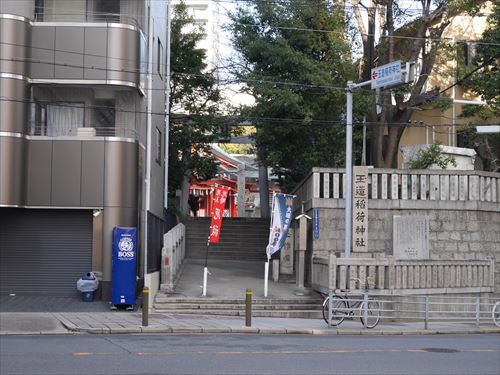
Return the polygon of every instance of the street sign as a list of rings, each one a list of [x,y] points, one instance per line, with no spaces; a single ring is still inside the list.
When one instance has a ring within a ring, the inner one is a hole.
[[[320,226],[319,221],[319,210],[318,208],[314,208],[313,211],[313,221],[314,235],[314,239],[317,240],[319,239]]]
[[[371,74],[371,89],[374,89],[391,86],[401,84],[401,63],[399,60],[372,69]]]

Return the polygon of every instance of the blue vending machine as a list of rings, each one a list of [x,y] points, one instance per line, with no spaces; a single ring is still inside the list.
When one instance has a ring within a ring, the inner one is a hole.
[[[136,227],[115,227],[113,230],[112,269],[112,304],[115,306],[120,305],[124,305],[130,309],[135,303],[137,250],[136,252]]]

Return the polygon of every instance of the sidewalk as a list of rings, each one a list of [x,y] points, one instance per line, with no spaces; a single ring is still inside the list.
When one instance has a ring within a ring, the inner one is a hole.
[[[422,322],[414,323],[397,323],[381,321],[378,326],[373,329],[364,329],[359,320],[346,321],[339,327],[328,328],[325,322],[319,319],[261,318],[252,318],[252,327],[245,327],[245,317],[219,316],[209,316],[185,314],[150,313],[149,318],[149,323],[147,327],[142,327],[142,316],[140,312],[112,311],[108,312],[50,312],[28,313],[0,312],[0,335],[75,334],[82,333],[105,334],[142,333],[187,334],[220,333],[286,334],[339,335],[409,335],[442,334],[500,333],[500,328],[495,326],[492,322],[485,321],[478,329],[474,323],[448,323],[434,322],[429,325],[429,329],[425,330]]]
[[[273,318],[253,317],[251,327],[245,327],[245,316],[202,315],[153,312],[149,314],[149,323],[147,327],[142,326],[142,311],[128,312],[122,310],[110,311],[108,301],[81,302],[81,297],[13,296],[0,296],[0,335],[45,334],[74,334],[83,333],[106,334],[131,333],[162,333],[187,334],[220,333],[345,335],[374,335],[435,334],[500,333],[500,328],[495,326],[491,319],[484,319],[478,328],[474,322],[464,323],[455,322],[451,323],[431,322],[425,331],[423,322],[392,322],[383,319],[375,329],[364,329],[358,318],[344,321],[340,327],[329,328],[322,319]],[[262,290],[263,262],[222,261],[209,260],[208,297],[243,298],[246,288],[254,289],[254,298],[262,298]],[[172,297],[182,297],[191,298],[200,296],[203,265],[202,261],[191,260],[186,262],[182,276]],[[294,283],[281,282],[277,283],[270,282],[269,298],[309,298],[306,290],[296,288]]]

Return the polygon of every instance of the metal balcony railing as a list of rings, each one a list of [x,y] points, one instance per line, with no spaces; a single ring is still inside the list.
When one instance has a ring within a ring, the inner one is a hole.
[[[63,137],[118,137],[138,140],[138,132],[134,129],[115,127],[81,127],[77,128],[63,127],[49,127],[37,125],[29,128],[29,136]]]
[[[110,13],[90,13],[86,12],[80,13],[45,13],[42,11],[37,11],[35,14],[35,22],[66,22],[89,23],[119,23],[133,26],[141,29],[141,23],[137,18],[122,14]]]

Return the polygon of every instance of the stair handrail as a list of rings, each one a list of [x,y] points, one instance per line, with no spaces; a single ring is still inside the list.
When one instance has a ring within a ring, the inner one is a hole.
[[[161,256],[161,279],[160,290],[170,294],[174,291],[176,283],[180,274],[180,270],[185,258],[185,240],[186,236],[185,225],[180,223],[163,235],[163,246]]]

